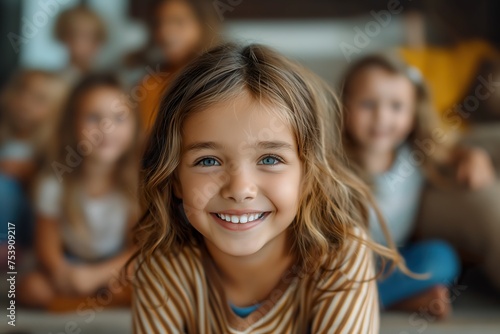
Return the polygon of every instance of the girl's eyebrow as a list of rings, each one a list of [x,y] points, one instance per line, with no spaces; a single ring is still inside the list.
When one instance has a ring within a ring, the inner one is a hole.
[[[220,149],[223,147],[222,146],[214,142],[196,142],[189,145],[185,148],[185,152],[192,151],[197,151],[205,149],[210,149],[215,150]]]
[[[258,143],[257,142],[257,146],[262,149],[283,149],[294,150],[293,145],[283,141],[262,141]]]
[[[293,145],[283,141],[261,141],[253,145],[261,149],[279,149],[294,150]],[[222,145],[218,144],[214,142],[197,142],[190,144],[185,148],[184,152],[204,150],[204,149],[213,150],[218,150],[222,149]]]

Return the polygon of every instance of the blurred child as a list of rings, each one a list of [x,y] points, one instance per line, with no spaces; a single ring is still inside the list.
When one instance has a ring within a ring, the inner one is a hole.
[[[156,71],[159,67],[155,67],[156,72],[148,74],[141,82],[147,93],[140,105],[141,115],[145,128],[148,132],[154,122],[160,97],[175,75],[191,60],[212,45],[216,44],[219,38],[218,34],[220,25],[213,7],[210,2],[202,0],[153,0],[151,8],[151,17],[153,17],[151,28],[154,42],[159,49],[162,59],[161,71]]]
[[[16,74],[7,85],[2,94],[0,116],[0,200],[2,204],[0,208],[1,228],[0,242],[3,251],[7,237],[7,223],[9,222],[15,225],[16,245],[30,246],[32,231],[32,219],[29,195],[32,178],[40,165],[57,117],[65,94],[63,82],[55,74],[37,70],[24,70]],[[7,258],[2,256],[2,263]]]
[[[215,48],[193,61],[175,80],[163,98],[144,159],[142,198],[147,210],[135,233],[139,245],[133,316],[134,332],[246,333],[378,333],[378,303],[372,250],[400,263],[399,253],[378,245],[365,238],[370,201],[369,190],[347,167],[342,148],[340,111],[334,95],[321,81],[275,52],[262,45],[237,46],[224,45]]]
[[[360,60],[349,69],[345,77],[342,97],[346,111],[346,125],[344,133],[344,141],[353,164],[373,187],[378,204],[388,225],[389,231],[411,271],[418,274],[429,273],[430,278],[421,280],[408,277],[397,271],[378,283],[382,306],[415,311],[423,308],[439,318],[445,317],[451,310],[447,285],[453,284],[459,272],[459,260],[453,248],[442,240],[409,241],[415,229],[421,194],[427,177],[434,181],[447,182],[438,177],[441,165],[452,164],[451,156],[459,153],[458,149],[448,148],[443,133],[436,122],[425,85],[416,70],[388,57],[380,56],[369,56]],[[487,157],[480,150],[470,149],[455,160],[459,180],[471,187],[483,187],[494,181],[494,175]],[[384,238],[373,215],[370,225],[374,239],[384,243]],[[428,308],[433,300],[440,307]]]
[[[83,76],[95,67],[95,58],[106,39],[107,32],[105,24],[98,14],[86,6],[81,5],[69,9],[61,13],[58,17],[56,22],[54,34],[57,39],[66,46],[69,58],[69,64],[62,70],[61,74],[68,83],[75,84]]]
[[[40,180],[37,191],[36,204],[37,223],[35,240],[36,254],[39,261],[37,270],[27,275],[20,285],[20,302],[29,306],[54,308],[53,304],[64,298],[88,296],[103,287],[107,287],[128,259],[132,251],[128,241],[129,231],[137,216],[136,198],[138,171],[139,121],[137,115],[122,98],[123,90],[119,82],[111,75],[94,75],[84,79],[75,89],[71,96],[60,126],[57,156],[48,173]],[[119,295],[126,290],[115,291]]]
[[[461,142],[469,146],[479,147],[487,151],[498,173],[500,173],[500,91],[498,87],[500,76],[500,50],[489,41],[464,34],[458,34],[456,20],[466,22],[465,26],[458,25],[459,29],[474,26],[471,20],[464,21],[460,18],[469,15],[464,7],[453,15],[435,16],[414,15],[409,21],[407,31],[410,36],[408,45],[400,50],[401,55],[407,63],[418,68],[431,89],[433,102],[444,130],[461,131]],[[498,178],[493,185],[479,189],[469,190],[444,189],[430,185],[425,187],[422,199],[422,208],[418,219],[419,235],[430,238],[443,238],[458,248],[466,262],[482,265],[488,277],[495,287],[500,291],[500,267],[497,262],[500,257],[500,244],[497,239],[500,234],[500,208],[498,200],[500,196],[500,182]],[[436,11],[446,12],[449,8],[443,8],[452,2],[430,2]],[[490,177],[492,173],[487,171],[484,175],[476,173],[477,178]],[[438,19],[439,29],[432,29],[434,19]],[[431,29],[426,29],[430,22]],[[433,33],[426,35],[426,30]]]
[[[485,205],[492,203],[494,193],[488,189],[497,186],[495,182],[496,175],[489,156],[481,149],[470,147],[458,147],[438,124],[423,80],[417,70],[390,58],[379,56],[370,56],[360,60],[349,69],[344,81],[343,101],[346,109],[346,124],[344,140],[350,157],[368,181],[372,183],[378,203],[386,219],[391,234],[400,248],[409,269],[416,273],[430,273],[430,279],[416,281],[397,272],[378,284],[382,304],[386,307],[393,307],[415,311],[422,307],[429,309],[429,303],[437,301],[439,306],[429,311],[440,318],[446,316],[452,308],[445,297],[447,293],[446,285],[452,284],[460,270],[457,256],[451,246],[442,241],[432,240],[411,243],[410,238],[414,230],[421,196],[426,179],[450,193],[469,193],[468,197],[476,196],[485,199]],[[453,211],[459,219],[448,222],[457,227],[456,232],[461,235],[462,240],[482,238],[485,243],[491,239],[484,233],[497,234],[499,214],[484,218],[475,214],[464,195],[461,201],[445,204],[435,201],[442,211]],[[381,241],[382,237],[372,218],[371,228],[375,239]],[[470,236],[464,236],[458,225],[467,226]],[[452,185],[463,185],[466,190]],[[499,258],[497,253],[488,256]]]

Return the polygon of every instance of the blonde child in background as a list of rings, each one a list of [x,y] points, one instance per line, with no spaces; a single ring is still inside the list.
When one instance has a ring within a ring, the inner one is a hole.
[[[369,190],[346,166],[342,148],[340,126],[342,117],[333,93],[311,74],[265,46],[255,45],[244,47],[222,45],[197,58],[175,79],[163,98],[144,158],[142,181],[144,185],[142,196],[145,213],[134,234],[138,243],[137,266],[134,284],[133,325],[135,333],[375,333],[379,331],[378,303],[372,249],[400,265],[398,253],[374,243],[366,237],[365,228],[368,222]]]
[[[55,74],[38,70],[22,70],[13,76],[2,93],[1,99],[0,122],[0,202],[1,231],[0,242],[2,249],[2,255],[5,250],[7,237],[7,226],[9,222],[15,226],[16,240],[18,246],[30,247],[31,242],[33,223],[32,210],[30,200],[31,183],[34,175],[40,167],[47,147],[66,92],[63,82]],[[18,247],[16,255],[21,256],[21,251]],[[2,264],[8,257],[2,256]]]
[[[140,140],[138,116],[122,98],[124,90],[114,76],[105,74],[88,76],[74,89],[59,127],[57,153],[46,174],[39,180],[36,199],[36,228],[35,245],[39,268],[28,274],[20,283],[19,302],[31,307],[65,308],[63,301],[69,301],[94,294],[100,288],[107,287],[112,279],[119,276],[119,272],[132,253],[132,248],[129,242],[129,232],[138,215],[136,199]],[[114,302],[125,300],[127,291],[125,287],[114,296]]]
[[[94,69],[96,58],[107,37],[107,30],[104,21],[98,14],[88,7],[84,5],[80,5],[64,11],[57,18],[54,31],[55,38],[66,47],[68,55],[68,64],[60,73],[65,80],[72,85],[76,84],[80,79]]]
[[[382,306],[414,311],[424,310],[440,318],[446,317],[452,309],[448,299],[448,286],[454,284],[460,272],[460,262],[452,246],[441,240],[424,240],[412,243],[411,238],[415,232],[420,205],[420,199],[427,179],[439,187],[455,187],[458,192],[460,185],[473,189],[487,188],[495,182],[495,173],[488,156],[482,149],[458,147],[454,144],[450,135],[446,136],[436,119],[426,87],[418,71],[391,57],[374,55],[362,58],[350,67],[344,79],[342,99],[345,107],[346,126],[344,133],[344,142],[353,165],[372,186],[379,206],[387,222],[390,234],[400,249],[409,269],[418,274],[429,273],[429,279],[418,280],[407,276],[397,271],[378,283]],[[370,224],[374,239],[384,243],[384,238],[373,215]],[[446,209],[459,211],[461,215],[478,223],[477,218],[472,219],[465,203],[457,203],[455,207]],[[439,307],[429,307],[435,301]]]

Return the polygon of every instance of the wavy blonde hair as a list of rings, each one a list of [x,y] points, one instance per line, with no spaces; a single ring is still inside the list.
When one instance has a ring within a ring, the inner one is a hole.
[[[145,213],[134,229],[138,250],[129,263],[138,257],[137,273],[145,263],[159,279],[159,276],[149,264],[155,252],[166,253],[174,252],[185,246],[196,246],[203,242],[202,235],[188,223],[180,200],[174,196],[174,185],[181,152],[183,122],[191,115],[223,101],[229,101],[243,92],[249,92],[255,99],[276,107],[276,111],[284,109],[285,116],[297,140],[299,157],[303,165],[304,175],[304,185],[297,214],[291,225],[292,250],[302,270],[309,274],[320,268],[324,258],[340,257],[345,243],[356,239],[396,265],[405,267],[392,242],[388,248],[357,236],[354,230],[358,228],[366,230],[370,207],[376,207],[368,188],[347,166],[347,161],[342,148],[342,130],[343,117],[337,98],[325,83],[300,66],[262,45],[252,45],[241,47],[231,44],[225,44],[212,49],[195,60],[177,77],[163,97],[155,124],[144,156],[141,180],[141,199]]]

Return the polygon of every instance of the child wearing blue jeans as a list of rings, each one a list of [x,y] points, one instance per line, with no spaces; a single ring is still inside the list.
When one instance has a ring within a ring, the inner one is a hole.
[[[460,263],[456,252],[447,242],[440,240],[411,241],[420,207],[420,198],[427,181],[444,188],[453,188],[460,182],[473,189],[484,188],[495,181],[495,172],[487,154],[479,148],[465,148],[457,146],[437,123],[426,87],[418,71],[391,57],[375,55],[362,58],[349,69],[344,79],[342,99],[344,103],[345,115],[344,143],[352,164],[371,186],[391,236],[405,260],[407,266],[414,274],[427,274],[427,277],[414,277],[406,275],[397,270],[386,275],[378,284],[381,303],[384,307],[412,311],[426,311],[438,318],[445,318],[451,311],[448,286],[455,283],[460,271]],[[376,217],[372,214],[370,228],[374,239],[382,243],[391,242],[386,241]],[[449,177],[454,171],[456,179]]]

